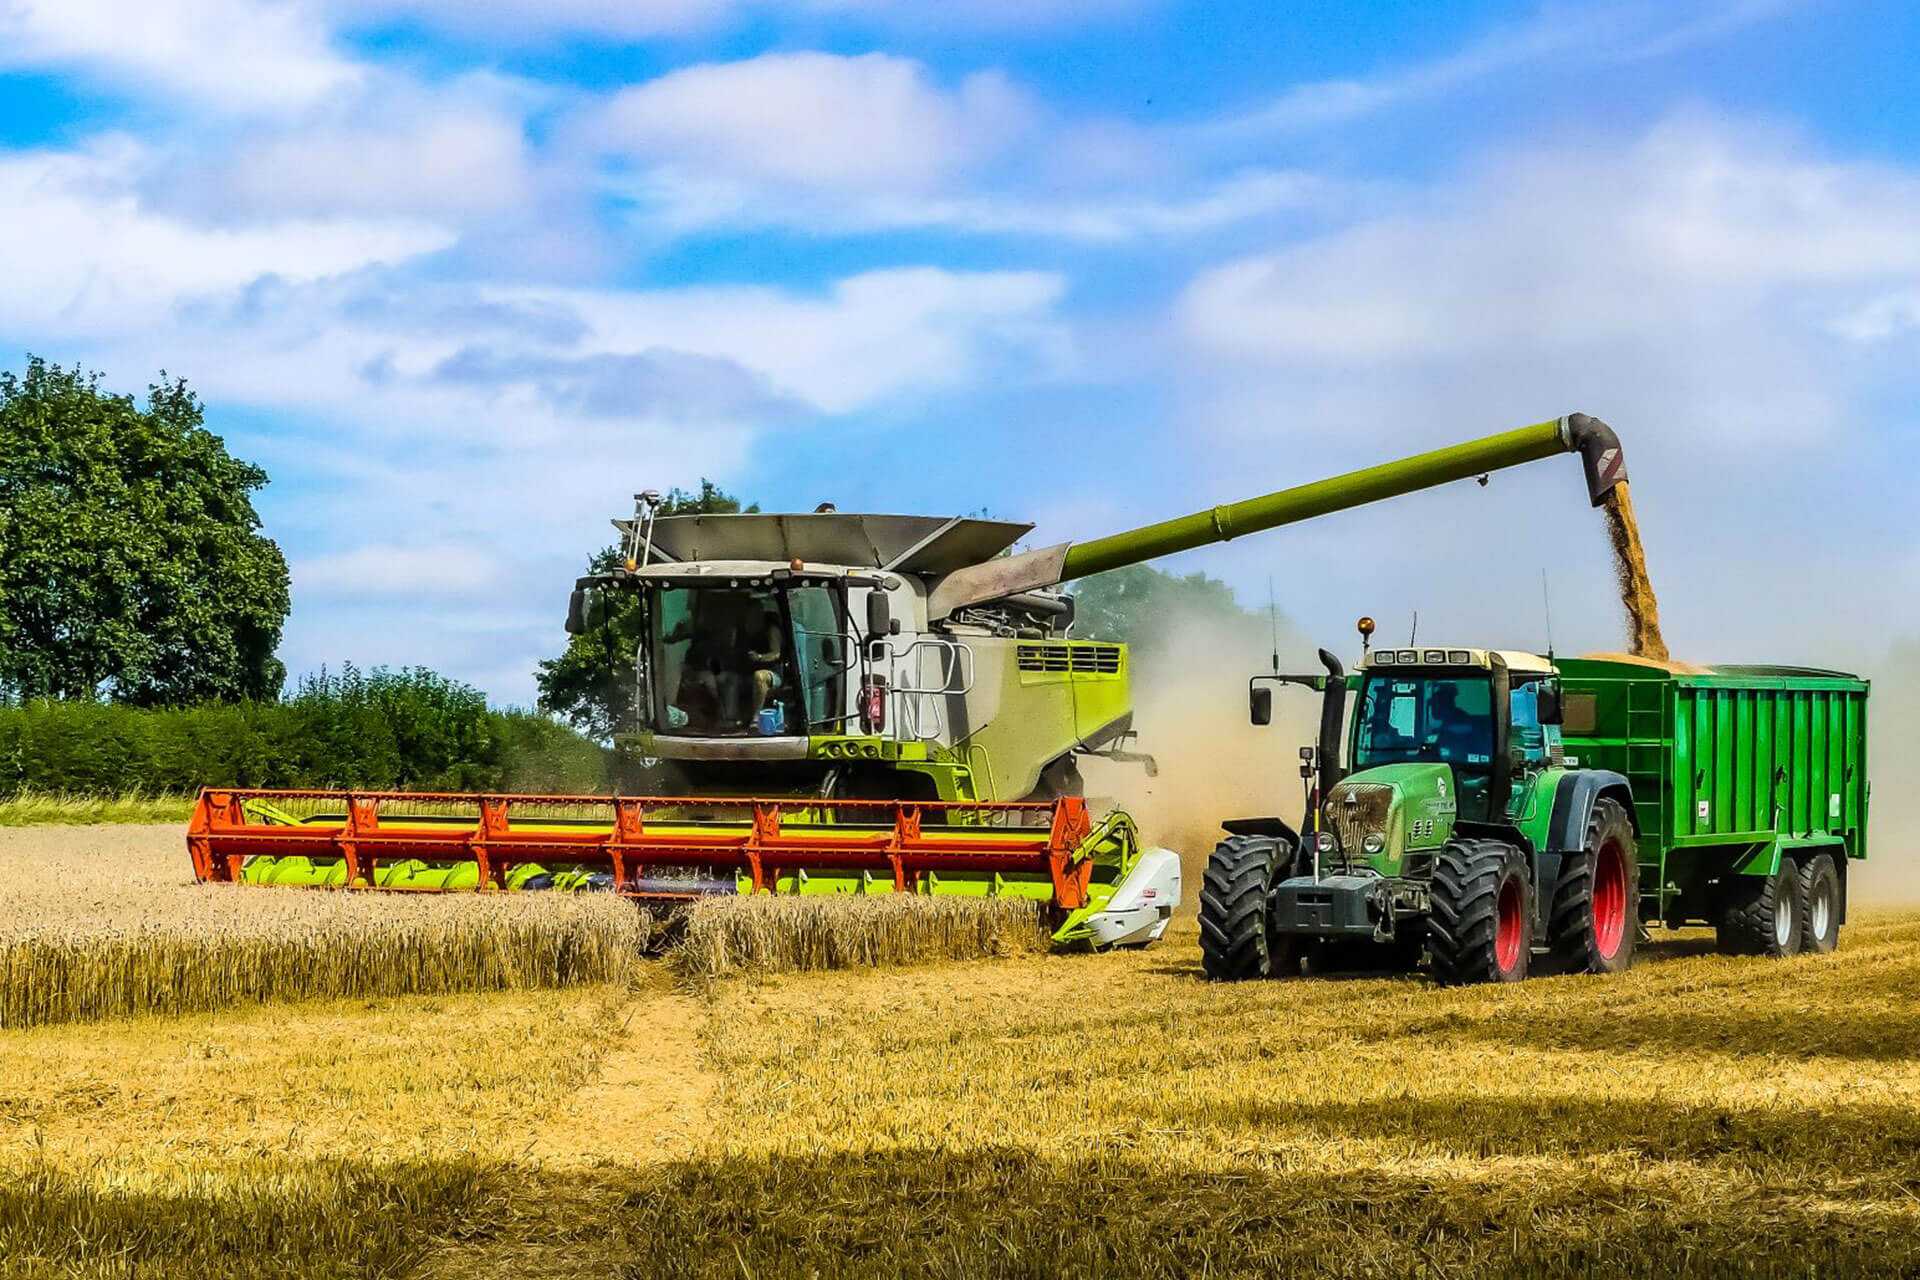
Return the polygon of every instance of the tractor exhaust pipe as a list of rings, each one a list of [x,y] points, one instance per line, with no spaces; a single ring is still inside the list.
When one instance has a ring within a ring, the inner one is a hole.
[[[1341,761],[1341,743],[1346,711],[1346,675],[1341,659],[1323,647],[1317,653],[1327,673],[1322,703],[1318,743],[1319,765],[1318,793],[1322,803],[1344,776]]]

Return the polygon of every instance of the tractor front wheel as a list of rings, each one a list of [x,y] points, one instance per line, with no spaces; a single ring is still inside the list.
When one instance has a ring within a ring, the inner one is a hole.
[[[1549,925],[1549,942],[1557,972],[1592,974],[1621,972],[1630,966],[1639,930],[1639,897],[1637,847],[1630,819],[1620,802],[1604,797],[1593,806],[1582,847],[1565,855],[1554,890]]]
[[[1203,878],[1199,914],[1203,968],[1207,977],[1217,981],[1235,981],[1253,978],[1297,976],[1300,967],[1298,943],[1292,936],[1275,934],[1271,927],[1270,898],[1272,888],[1292,863],[1294,851],[1290,842],[1274,836],[1234,835],[1220,842],[1212,853]]]
[[[1520,849],[1496,840],[1460,840],[1449,843],[1441,852],[1433,876],[1426,946],[1437,979],[1445,985],[1519,981],[1527,975],[1531,946],[1532,891],[1526,857]]]

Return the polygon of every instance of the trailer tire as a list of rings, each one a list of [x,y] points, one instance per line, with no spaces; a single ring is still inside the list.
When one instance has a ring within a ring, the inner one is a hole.
[[[1798,953],[1802,944],[1801,921],[1804,915],[1799,870],[1793,858],[1783,856],[1775,874],[1763,877],[1740,876],[1723,886],[1723,897],[1717,928],[1717,947],[1722,953],[1786,958]]]
[[[1497,840],[1469,839],[1449,842],[1439,854],[1431,886],[1432,905],[1427,928],[1427,947],[1436,979],[1444,985],[1519,981],[1527,976],[1531,948],[1532,890],[1526,857],[1520,849]]]
[[[1299,945],[1294,938],[1273,933],[1269,904],[1272,887],[1293,861],[1292,843],[1275,836],[1233,835],[1221,841],[1211,855],[1203,877],[1199,910],[1203,970],[1209,979],[1220,981],[1295,976],[1299,973]]]
[[[1801,910],[1801,951],[1813,954],[1829,954],[1837,948],[1841,914],[1841,891],[1838,873],[1831,855],[1822,853],[1811,858],[1799,871],[1799,906]]]
[[[1551,903],[1548,931],[1554,969],[1562,974],[1601,974],[1622,972],[1631,965],[1639,930],[1639,876],[1636,842],[1629,814],[1617,800],[1609,797],[1596,801],[1589,816],[1582,846],[1564,855]]]

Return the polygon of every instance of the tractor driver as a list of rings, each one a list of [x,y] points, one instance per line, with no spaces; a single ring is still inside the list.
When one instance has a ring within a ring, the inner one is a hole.
[[[1484,763],[1489,752],[1485,725],[1476,717],[1459,707],[1457,686],[1451,681],[1437,684],[1429,703],[1427,743],[1442,761],[1468,763]]]

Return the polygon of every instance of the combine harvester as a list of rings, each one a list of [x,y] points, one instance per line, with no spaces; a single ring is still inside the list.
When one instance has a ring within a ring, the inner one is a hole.
[[[607,797],[204,790],[187,834],[196,875],[204,881],[407,890],[603,888],[644,901],[673,904],[712,894],[917,893],[1031,898],[1052,910],[1058,944],[1129,945],[1158,939],[1181,896],[1178,856],[1144,845],[1125,812],[1093,813],[1080,793],[1079,755],[1152,762],[1125,749],[1133,736],[1127,646],[1069,638],[1075,603],[1059,586],[1092,574],[1568,452],[1580,452],[1596,506],[1619,474],[1620,444],[1603,422],[1577,414],[1099,539],[1004,555],[1033,526],[991,520],[835,513],[654,517],[657,495],[641,494],[633,520],[615,522],[625,540],[624,566],[577,582],[567,630],[587,632],[616,593],[638,596],[642,626],[633,684],[637,723],[617,740],[624,752],[671,767],[683,781],[676,795]]]

